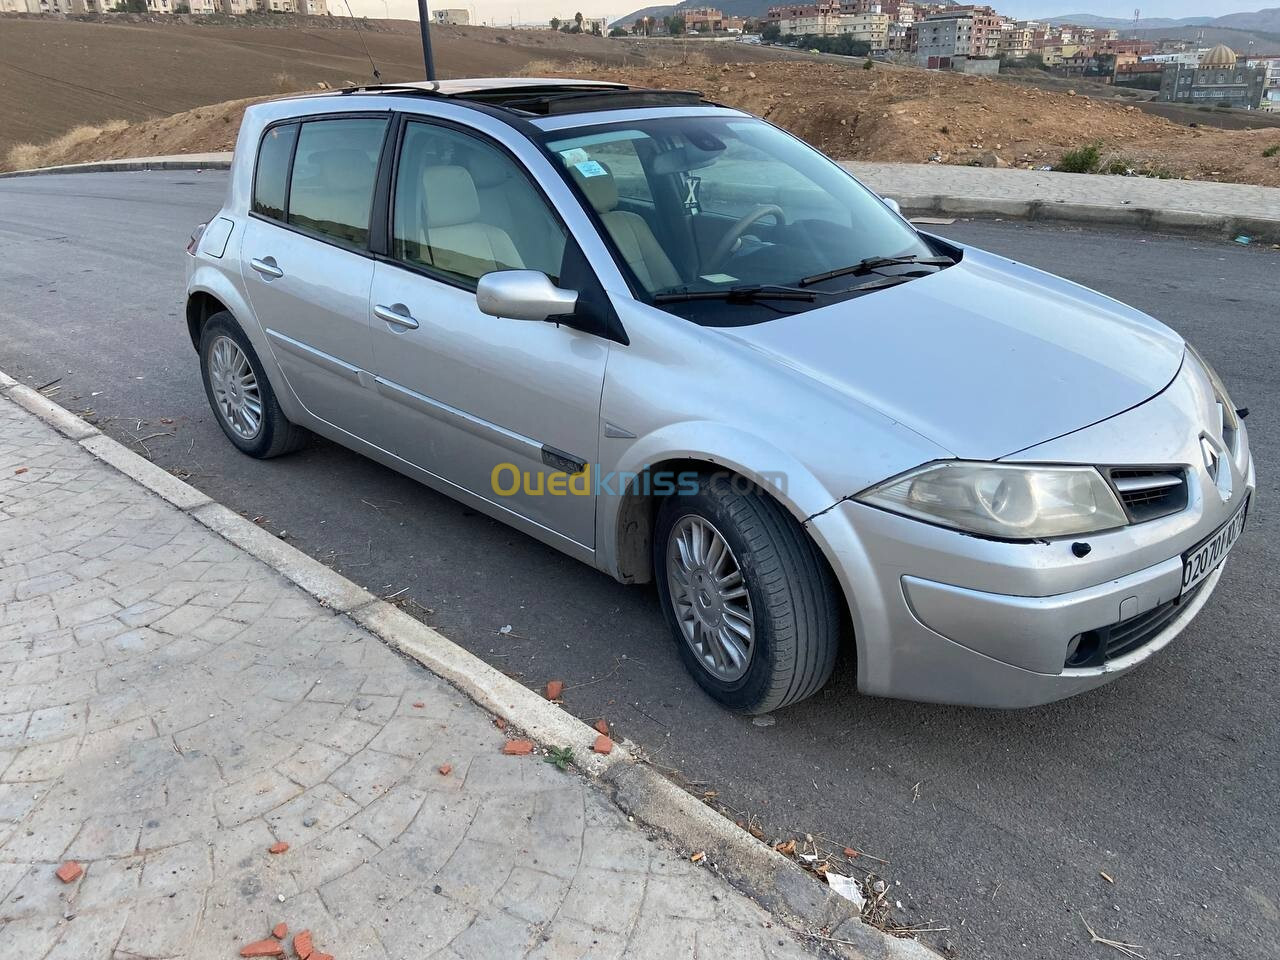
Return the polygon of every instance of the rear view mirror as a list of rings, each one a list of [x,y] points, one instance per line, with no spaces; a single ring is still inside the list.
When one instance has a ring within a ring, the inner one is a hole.
[[[481,312],[491,316],[533,321],[545,321],[551,318],[571,314],[577,305],[578,291],[560,289],[554,285],[546,274],[531,270],[508,270],[492,272],[481,277],[477,285],[476,294],[477,305]]]

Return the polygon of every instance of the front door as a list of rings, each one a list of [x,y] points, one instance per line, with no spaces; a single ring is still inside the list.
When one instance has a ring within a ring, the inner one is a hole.
[[[378,444],[426,471],[589,549],[594,548],[594,465],[585,478],[578,470],[594,464],[598,454],[599,408],[610,342],[563,326],[487,316],[478,309],[474,292],[479,277],[501,269],[538,269],[557,282],[566,246],[566,230],[518,162],[488,141],[448,126],[411,120],[404,125],[391,202],[391,257],[375,265],[371,298],[373,362],[385,414]]]
[[[310,413],[359,436],[368,429],[376,408],[371,391],[360,384],[360,374],[371,366],[369,299],[375,264],[367,249],[376,171],[388,120],[385,116],[311,120],[270,127],[264,137],[255,174],[253,215],[248,219],[241,247],[241,267],[249,300],[290,388]]]

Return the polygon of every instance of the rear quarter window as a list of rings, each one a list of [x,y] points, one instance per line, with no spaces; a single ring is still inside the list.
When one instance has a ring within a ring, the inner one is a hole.
[[[297,141],[288,196],[288,224],[344,246],[363,248],[367,242],[377,168],[387,124],[386,118],[327,119],[304,122]]]
[[[254,180],[252,211],[256,214],[281,221],[285,220],[285,211],[290,163],[298,133],[298,123],[273,126],[264,136],[259,149]]]

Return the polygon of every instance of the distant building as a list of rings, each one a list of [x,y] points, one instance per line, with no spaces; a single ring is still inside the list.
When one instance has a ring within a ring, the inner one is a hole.
[[[1169,102],[1187,102],[1206,105],[1224,104],[1247,109],[1260,108],[1266,81],[1266,70],[1261,67],[1251,67],[1239,61],[1236,54],[1226,45],[1218,45],[1208,52],[1197,65],[1175,63],[1164,65],[1158,100]]]
[[[432,17],[435,23],[445,25],[469,25],[469,10],[462,8],[435,8],[431,10]]]
[[[1248,61],[1248,66],[1262,69],[1264,73],[1264,82],[1263,97],[1259,108],[1273,112],[1280,112],[1280,57],[1269,57]]]
[[[952,61],[958,57],[970,57],[972,50],[973,17],[957,16],[931,16],[914,24],[917,63],[929,69],[950,69]]]
[[[713,7],[683,8],[680,12],[684,19],[686,32],[699,33],[741,32],[744,22],[743,18],[728,16],[718,9]]]
[[[1034,29],[1025,22],[1006,21],[1002,26],[997,42],[997,52],[999,56],[1011,59],[1024,59],[1030,55],[1032,48]]]

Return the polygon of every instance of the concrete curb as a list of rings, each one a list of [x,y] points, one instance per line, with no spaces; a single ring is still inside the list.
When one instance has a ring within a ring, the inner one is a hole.
[[[823,949],[850,960],[938,960],[938,955],[917,941],[893,938],[864,923],[853,905],[808,875],[800,866],[748,834],[642,762],[621,743],[607,756],[591,751],[598,731],[489,665],[434,630],[293,547],[102,433],[95,427],[0,371],[0,392],[99,459],[257,559],[340,615],[345,615],[392,647],[452,684],[481,707],[508,722],[544,746],[571,746],[579,769],[601,786],[624,812],[667,835],[682,851],[703,851],[710,868],[757,901],[802,937],[813,938],[816,931],[828,932],[817,940]]]
[[[216,159],[199,161],[182,159],[123,159],[112,161],[105,161],[64,165],[0,173],[0,179],[50,175],[105,172],[137,172],[175,170],[205,170],[209,169],[224,170],[230,169],[231,161]]]
[[[899,202],[905,216],[997,217],[1009,219],[1126,226],[1152,231],[1183,233],[1227,239],[1243,234],[1257,241],[1280,244],[1280,221],[1267,218],[1212,214],[1141,206],[953,196],[944,195],[906,196],[887,193]]]

